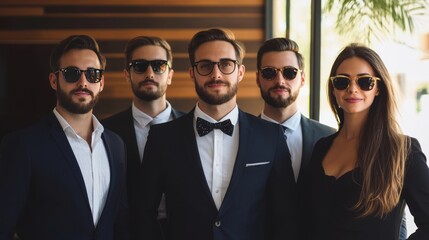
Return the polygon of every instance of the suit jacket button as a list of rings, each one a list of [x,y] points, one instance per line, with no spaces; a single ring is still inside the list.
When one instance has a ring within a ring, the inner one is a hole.
[[[217,222],[216,220],[214,224],[216,227],[220,227],[221,225],[221,221],[219,220]]]

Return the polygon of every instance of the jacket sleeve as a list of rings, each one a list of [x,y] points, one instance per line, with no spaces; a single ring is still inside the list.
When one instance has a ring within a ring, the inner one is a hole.
[[[27,153],[22,145],[18,133],[5,137],[0,145],[0,225],[0,240],[7,240],[12,239],[15,232],[18,227],[18,223],[22,214],[28,195],[30,184],[31,167],[29,158],[27,157]]]
[[[429,239],[429,171],[425,156],[422,151],[419,143],[416,139],[412,139],[411,151],[407,160],[403,192],[407,204],[414,219],[417,229],[408,239]]]

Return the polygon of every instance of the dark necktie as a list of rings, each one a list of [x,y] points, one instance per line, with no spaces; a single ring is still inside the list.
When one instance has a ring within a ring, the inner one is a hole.
[[[281,125],[282,128],[284,133],[285,140],[287,140],[287,136],[286,133],[288,128],[285,126]]]
[[[198,117],[196,123],[197,131],[199,135],[199,136],[203,136],[207,134],[213,130],[214,129],[219,129],[224,133],[230,136],[232,136],[233,130],[234,127],[229,119],[226,120],[221,122],[215,123],[211,123],[203,119]]]

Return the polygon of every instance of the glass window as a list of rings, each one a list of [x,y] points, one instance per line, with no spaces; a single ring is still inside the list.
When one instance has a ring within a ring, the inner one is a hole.
[[[273,37],[286,37],[286,25],[285,20],[289,18],[290,34],[290,38],[297,42],[300,48],[300,51],[304,58],[304,63],[305,67],[304,71],[306,75],[306,82],[299,95],[298,102],[299,109],[301,113],[308,117],[309,115],[309,104],[310,88],[309,84],[310,78],[309,66],[310,62],[309,60],[310,56],[311,12],[311,0],[290,0],[290,18],[286,17],[286,0],[273,0]],[[306,9],[306,11],[302,10]]]

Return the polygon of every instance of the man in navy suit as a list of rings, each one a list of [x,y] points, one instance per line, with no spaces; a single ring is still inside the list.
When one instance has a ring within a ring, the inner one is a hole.
[[[133,92],[133,101],[131,107],[106,119],[102,120],[102,125],[120,135],[126,144],[127,150],[127,189],[130,213],[131,219],[130,223],[132,238],[136,240],[140,226],[137,223],[137,215],[136,206],[140,204],[138,195],[139,191],[140,168],[148,133],[151,125],[162,123],[175,119],[183,115],[183,112],[175,110],[172,106],[166,99],[166,93],[167,87],[171,84],[174,71],[172,67],[173,58],[171,48],[167,41],[158,37],[140,36],[130,40],[127,44],[125,50],[126,66],[124,72],[125,77],[130,84]],[[158,218],[162,227],[166,225],[166,219],[165,204],[163,200],[159,210]]]
[[[118,135],[104,128],[92,113],[94,107],[104,86],[103,72],[105,67],[105,60],[99,51],[97,42],[91,37],[86,35],[74,35],[63,40],[55,48],[51,56],[51,72],[49,76],[50,85],[56,91],[57,103],[52,113],[35,125],[12,134],[4,138],[0,146],[0,239],[12,239],[15,232],[22,239],[68,239],[72,240],[97,239],[109,240],[114,239],[128,239],[128,221],[125,182],[125,145]]]
[[[224,240],[244,239],[248,240],[283,239],[288,235],[292,240],[296,231],[296,220],[295,183],[288,150],[281,126],[266,121],[239,110],[235,100],[239,83],[243,78],[246,68],[242,65],[244,50],[228,30],[215,28],[201,31],[194,35],[188,47],[191,66],[189,72],[198,96],[198,102],[193,110],[179,119],[152,127],[149,134],[142,165],[142,189],[143,199],[141,213],[143,239],[157,239],[156,219],[158,204],[164,192],[166,198],[168,223],[167,230],[167,239],[190,240]]]
[[[297,101],[300,90],[305,85],[304,59],[299,51],[299,47],[295,41],[285,38],[275,38],[264,41],[257,54],[257,66],[256,81],[264,101],[264,108],[261,114],[261,118],[275,123],[281,124],[284,128],[291,157],[295,180],[297,180],[303,168],[309,163],[314,145],[321,138],[333,134],[336,130],[306,117],[299,112]]]

